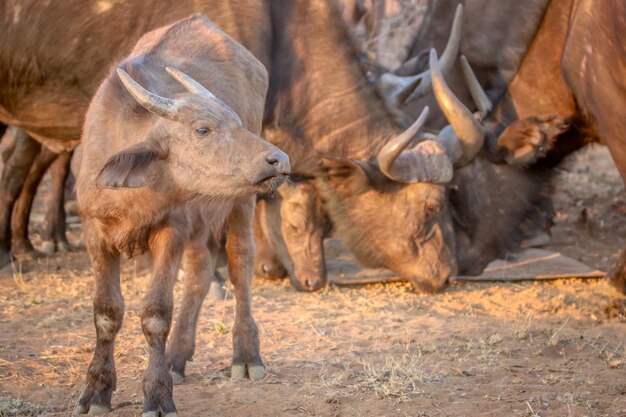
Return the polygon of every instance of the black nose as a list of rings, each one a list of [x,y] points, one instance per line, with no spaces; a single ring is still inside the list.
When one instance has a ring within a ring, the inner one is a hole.
[[[288,155],[283,152],[276,152],[266,157],[266,162],[271,165],[281,174],[289,174],[291,169]]]

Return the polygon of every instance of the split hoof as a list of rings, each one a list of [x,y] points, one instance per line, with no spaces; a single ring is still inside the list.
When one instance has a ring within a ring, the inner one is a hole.
[[[248,367],[248,374],[251,380],[256,381],[263,379],[266,375],[265,367],[262,365],[254,365]]]
[[[264,378],[266,374],[265,369],[263,365],[251,365],[249,366],[245,364],[234,364],[231,368],[231,380],[240,380],[245,379],[247,375],[251,380],[256,381]]]
[[[59,241],[56,246],[56,251],[59,252],[65,253],[73,251],[72,250],[72,248],[68,241]]]
[[[150,412],[146,412],[142,413],[142,417],[178,417],[178,416],[177,412],[170,412],[165,414],[161,412],[157,411],[148,411]]]
[[[41,245],[41,252],[42,252],[48,255],[52,255],[55,253],[56,249],[55,243],[52,241],[43,241]]]
[[[92,416],[99,415],[107,414],[107,413],[111,412],[111,408],[107,406],[95,404],[96,405],[91,405],[87,414]]]
[[[183,383],[185,379],[185,376],[175,371],[171,370],[170,369],[170,374],[172,378],[172,381],[174,385],[178,385]]]
[[[235,365],[232,365],[231,370],[231,379],[236,380],[240,380],[245,379],[247,372],[246,365],[244,364],[239,364]]]
[[[226,291],[224,287],[221,283],[214,281],[212,281],[210,287],[208,295],[212,298],[212,299],[220,301],[224,300],[226,297]]]

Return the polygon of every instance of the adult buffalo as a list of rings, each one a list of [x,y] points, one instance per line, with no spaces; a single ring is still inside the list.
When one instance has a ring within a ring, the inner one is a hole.
[[[595,2],[588,0],[568,0],[560,1],[534,0],[529,2],[474,0],[466,0],[462,50],[476,70],[478,82],[487,86],[487,94],[495,103],[493,109],[483,108],[487,147],[491,159],[525,166],[530,170],[540,170],[554,166],[565,156],[592,141],[605,142],[622,176],[626,181],[626,143],[622,133],[626,130],[626,118],[619,113],[626,105],[626,48],[626,3],[618,0]],[[435,36],[450,27],[456,0],[431,2],[424,25],[416,40],[414,52],[442,43]],[[626,249],[608,275],[609,281],[620,290],[626,291]],[[415,113],[413,106],[426,103],[428,98],[407,101],[403,111],[410,116]],[[463,78],[461,65],[449,72],[453,82]],[[407,86],[418,77],[399,79],[392,77],[396,86]],[[454,85],[463,97],[472,95],[461,82]]]

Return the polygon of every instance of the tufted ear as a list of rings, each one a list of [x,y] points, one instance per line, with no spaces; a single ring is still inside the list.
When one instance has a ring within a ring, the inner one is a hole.
[[[355,160],[341,157],[335,157],[325,156],[320,158],[320,163],[323,174],[322,177],[336,189],[339,191],[344,191],[356,194],[363,190],[369,182],[369,178],[365,167]]]
[[[547,115],[545,116],[535,116],[515,121],[502,132],[497,141],[499,147],[504,148],[507,153],[505,158],[510,165],[529,165],[544,157],[553,146],[558,136],[569,129],[571,121],[556,115]]]
[[[100,172],[97,179],[97,184],[103,188],[138,188],[148,185],[148,171],[151,164],[158,159],[164,159],[167,154],[167,152],[152,140],[146,140],[130,147],[110,157],[103,168]]]

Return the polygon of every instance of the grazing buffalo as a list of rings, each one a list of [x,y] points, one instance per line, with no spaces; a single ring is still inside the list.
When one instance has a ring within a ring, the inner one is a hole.
[[[327,278],[323,242],[327,229],[327,223],[319,196],[314,186],[307,181],[301,181],[296,183],[288,182],[280,187],[276,196],[260,201],[257,206],[255,226],[255,234],[257,246],[256,274],[268,278],[280,278],[287,274],[293,287],[301,291],[314,291],[326,286]]]
[[[465,0],[464,4],[467,11],[461,48],[476,70],[478,82],[486,86],[487,94],[495,103],[492,110],[485,111],[486,148],[491,161],[505,161],[510,164],[525,166],[529,171],[540,172],[557,164],[565,156],[595,139],[606,143],[622,176],[626,181],[626,144],[622,135],[626,128],[626,120],[618,111],[626,106],[625,79],[626,3],[618,0],[595,2],[588,0],[535,0],[526,2],[502,1],[492,4],[486,0]],[[452,12],[457,0],[442,0],[431,4],[422,29],[416,40],[414,52],[441,43],[432,36],[438,31],[445,31],[452,23]],[[608,276],[609,281],[622,291],[626,291],[626,250]],[[404,108],[409,118],[416,113],[412,107],[427,100],[423,98],[418,102],[409,100]],[[450,78],[463,78],[460,64],[450,74]],[[459,86],[462,95],[470,96],[470,89]]]
[[[233,377],[261,378],[264,373],[259,350],[258,330],[251,313],[250,284],[254,259],[254,246],[252,225],[256,193],[273,191],[291,170],[287,155],[259,137],[268,82],[266,69],[252,54],[201,15],[194,16],[143,35],[129,56],[110,73],[96,93],[87,113],[83,138],[84,154],[77,186],[78,203],[84,222],[85,241],[95,273],[94,318],[97,336],[96,350],[87,374],[87,383],[76,412],[95,414],[109,411],[116,378],[113,363],[114,339],[122,323],[124,304],[120,288],[120,255],[132,256],[148,250],[152,253],[153,275],[142,304],[141,325],[149,346],[150,358],[143,382],[144,416],[175,415],[170,370],[179,377],[183,376],[186,361],[193,356],[196,320],[213,275],[221,229],[226,234],[226,252],[237,304],[233,338]],[[173,311],[173,288],[181,260],[185,271],[185,292],[176,325],[165,352]]]

